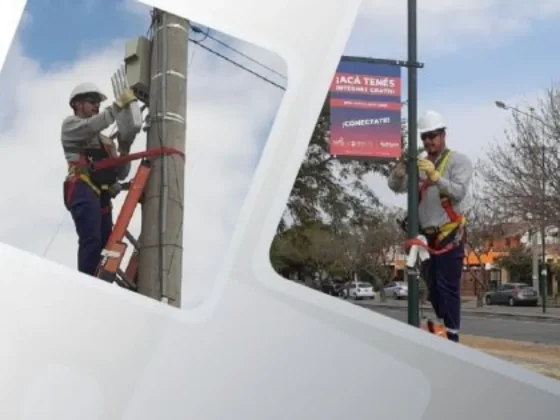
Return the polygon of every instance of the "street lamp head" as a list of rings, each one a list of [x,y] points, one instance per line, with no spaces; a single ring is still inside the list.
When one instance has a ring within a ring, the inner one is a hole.
[[[495,105],[499,108],[503,109],[507,109],[508,108],[506,104],[504,102],[500,101],[495,101]]]

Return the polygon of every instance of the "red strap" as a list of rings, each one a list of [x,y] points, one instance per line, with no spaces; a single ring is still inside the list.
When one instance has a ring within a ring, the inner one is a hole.
[[[461,216],[455,212],[455,211],[449,199],[445,198],[441,200],[442,207],[444,208],[444,209],[451,222],[460,222],[461,220]]]
[[[452,242],[440,249],[435,249],[430,247],[423,242],[417,238],[408,239],[405,243],[405,248],[407,251],[414,245],[416,245],[427,250],[430,254],[435,255],[440,255],[445,253],[449,251],[455,247],[455,244]]]
[[[420,186],[419,191],[419,201],[420,203],[422,199],[425,191],[431,186],[431,182],[427,181]]]
[[[102,169],[118,166],[132,161],[150,157],[165,155],[179,155],[184,159],[185,156],[183,152],[177,149],[168,147],[163,147],[159,148],[155,148],[146,150],[146,151],[134,153],[124,156],[115,157],[111,158],[107,158],[94,163],[92,166],[92,171],[96,171]]]
[[[78,177],[74,176],[67,180],[67,188],[65,197],[65,201],[66,207],[69,207],[70,202],[72,198],[73,192],[75,188]]]

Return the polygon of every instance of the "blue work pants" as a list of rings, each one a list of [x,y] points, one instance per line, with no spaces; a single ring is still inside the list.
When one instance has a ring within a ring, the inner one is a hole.
[[[422,274],[428,289],[430,302],[437,317],[443,320],[445,326],[448,332],[448,338],[454,341],[458,341],[461,322],[461,282],[463,269],[464,249],[464,243],[460,242],[457,246],[446,252],[440,255],[431,255],[429,259],[423,263]]]
[[[101,259],[101,253],[107,242],[111,233],[113,226],[111,203],[111,197],[103,191],[101,197],[87,184],[83,181],[79,179],[74,181],[66,182],[64,190],[65,194],[66,206],[72,216],[78,238],[78,271],[94,276]]]

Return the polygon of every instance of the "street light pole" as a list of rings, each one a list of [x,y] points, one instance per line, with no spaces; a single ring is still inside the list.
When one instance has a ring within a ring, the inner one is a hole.
[[[546,256],[546,211],[545,207],[546,193],[546,178],[545,174],[546,164],[546,147],[543,140],[542,149],[542,167],[541,210],[541,232],[542,254],[541,286],[542,312],[546,313],[547,301],[548,297],[547,290],[548,274]]]
[[[540,189],[541,195],[540,218],[541,254],[541,266],[539,279],[542,304],[542,312],[545,313],[546,311],[548,295],[547,291],[548,275],[546,256],[546,209],[545,205],[546,197],[546,145],[544,139],[542,139],[541,146],[541,170],[542,184]],[[517,108],[508,105],[501,101],[495,101],[495,105],[499,108],[505,110],[510,110],[523,115],[540,122],[546,128],[555,129],[534,114],[535,109],[531,107],[529,113],[523,111]],[[537,253],[537,240],[532,240],[533,266],[533,274],[539,271],[535,266],[538,260]]]

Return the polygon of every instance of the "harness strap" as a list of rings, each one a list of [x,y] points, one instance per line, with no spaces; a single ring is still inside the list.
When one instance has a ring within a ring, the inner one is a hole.
[[[130,154],[125,156],[121,156],[103,159],[93,163],[90,166],[92,172],[121,165],[133,161],[153,157],[167,155],[178,155],[184,159],[185,153],[175,148],[165,147],[161,147],[157,148],[148,149],[144,151]]]
[[[67,193],[66,198],[69,201],[76,183],[78,179],[82,180],[95,191],[97,195],[100,195],[102,190],[108,190],[110,186],[102,185],[100,189],[91,181],[89,174],[96,171],[121,165],[136,160],[165,155],[179,155],[184,159],[185,153],[175,148],[165,147],[154,148],[124,156],[120,156],[107,158],[92,163],[87,160],[86,156],[82,153],[77,161],[69,163],[69,172],[66,180],[70,183]]]
[[[416,238],[412,238],[405,241],[405,249],[408,251],[413,245],[417,245],[417,246],[426,250],[433,255],[441,255],[451,250],[456,247],[456,242],[454,241],[441,248],[434,248],[427,245],[423,242]]]
[[[450,221],[450,222],[441,226],[437,241],[438,243],[454,230],[463,226],[466,224],[466,218],[462,215],[457,213],[454,209],[449,197],[444,194],[440,194],[440,202]],[[451,152],[448,148],[444,152],[443,156],[437,167],[438,173],[443,174],[447,166]],[[427,180],[420,186],[419,193],[419,201],[420,203],[425,192],[433,183]]]

